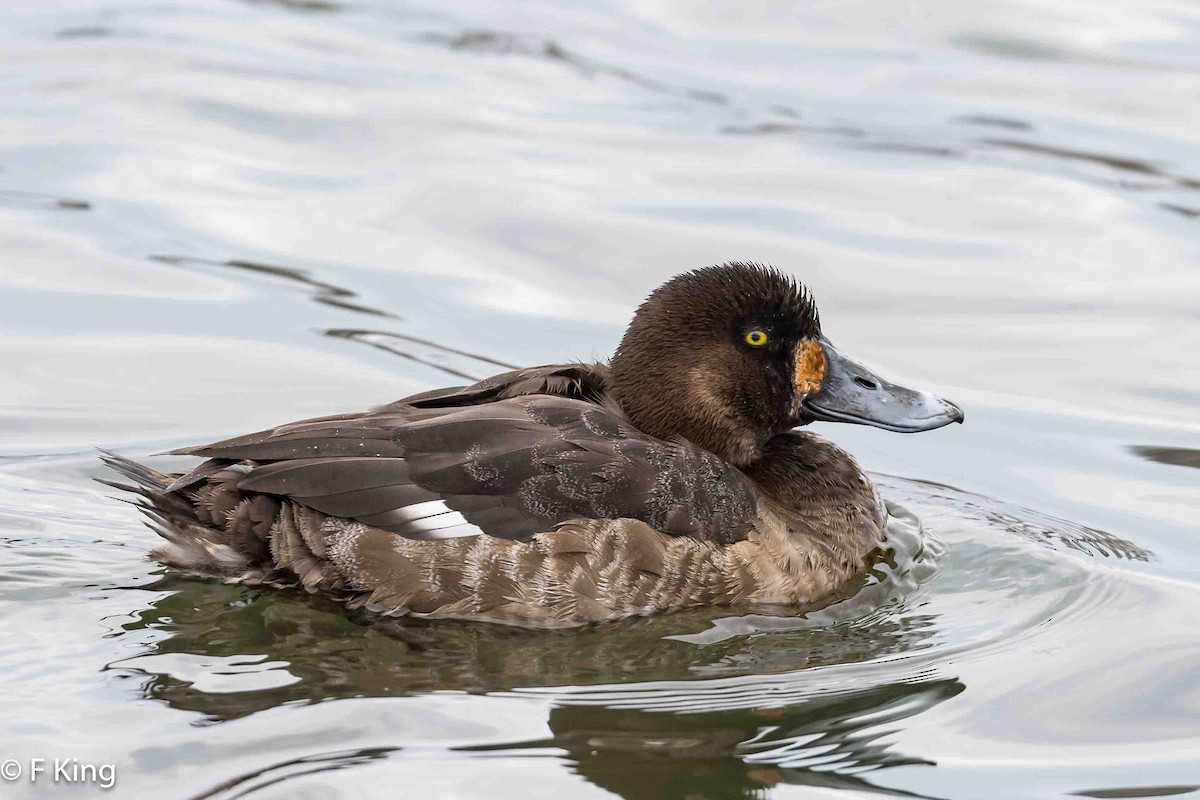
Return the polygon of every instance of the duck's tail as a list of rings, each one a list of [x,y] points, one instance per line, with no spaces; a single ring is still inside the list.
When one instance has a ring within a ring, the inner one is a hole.
[[[96,478],[99,483],[136,495],[135,499],[127,500],[146,516],[146,525],[167,541],[150,553],[154,559],[183,571],[220,576],[235,580],[252,580],[262,573],[253,569],[251,552],[238,541],[231,540],[232,530],[227,526],[216,526],[195,500],[178,487],[185,481],[182,476],[163,473],[110,451],[100,450],[100,457],[106,465],[133,483],[123,483]]]

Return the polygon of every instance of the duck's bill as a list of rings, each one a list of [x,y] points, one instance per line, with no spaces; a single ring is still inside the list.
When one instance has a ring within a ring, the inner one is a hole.
[[[803,402],[806,421],[826,421],[868,425],[896,432],[911,433],[932,430],[954,422],[964,422],[964,413],[956,404],[927,392],[912,389],[889,382],[865,367],[842,355],[827,341],[822,339],[820,343],[827,361],[825,376],[818,391]]]

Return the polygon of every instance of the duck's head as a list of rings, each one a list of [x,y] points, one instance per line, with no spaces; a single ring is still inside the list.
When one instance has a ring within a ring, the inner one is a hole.
[[[663,438],[681,436],[741,467],[756,462],[767,440],[794,427],[817,421],[858,423],[900,432],[926,431],[963,419],[963,412],[956,405],[931,394],[892,384],[839,353],[822,334],[813,297],[792,278],[775,269],[754,264],[733,263],[705,268],[677,276],[653,292],[637,312],[611,362],[607,387],[633,423],[645,432]]]

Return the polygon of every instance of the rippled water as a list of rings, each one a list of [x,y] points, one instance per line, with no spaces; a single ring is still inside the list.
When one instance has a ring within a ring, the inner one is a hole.
[[[66,757],[117,766],[117,795],[139,797],[823,797],[883,794],[940,798],[1160,797],[1200,792],[1200,472],[1200,160],[1196,148],[1200,78],[1200,13],[1193,4],[784,2],[564,4],[186,0],[8,1],[0,12],[0,604],[0,758]],[[873,470],[894,511],[894,557],[845,600],[802,618],[689,614],[567,634],[456,624],[373,624],[317,597],[180,579],[145,559],[155,537],[96,483],[95,445],[135,456],[315,414],[356,409],[514,365],[607,355],[640,297],[672,273],[727,259],[771,261],[810,283],[838,347],[966,406],[968,425],[914,437],[822,426]],[[87,796],[88,787],[3,783],[4,797]]]

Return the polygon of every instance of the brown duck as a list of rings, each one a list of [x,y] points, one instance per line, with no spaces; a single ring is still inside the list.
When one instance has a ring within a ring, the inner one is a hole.
[[[610,363],[545,366],[505,373],[470,386],[427,391],[366,412],[318,418],[175,452],[209,459],[184,475],[167,475],[109,453],[105,460],[137,485],[111,484],[135,492],[154,529],[167,540],[152,556],[177,570],[235,581],[298,585],[383,612],[561,628],[701,606],[806,605],[830,595],[871,564],[882,544],[886,516],[870,482],[851,456],[818,436],[793,429],[813,421],[851,422],[905,432],[927,431],[964,418],[957,405],[889,383],[841,355],[822,335],[816,308],[807,291],[776,269],[732,262],[683,274],[664,284],[640,307]]]

